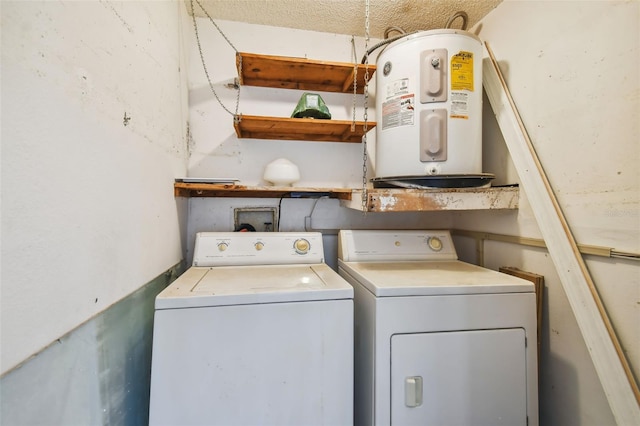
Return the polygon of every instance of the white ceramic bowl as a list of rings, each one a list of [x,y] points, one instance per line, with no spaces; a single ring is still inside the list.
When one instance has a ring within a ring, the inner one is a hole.
[[[263,179],[268,182],[276,186],[289,186],[296,182],[300,179],[300,175],[298,167],[290,161],[283,158],[275,160],[267,165],[264,172]]]

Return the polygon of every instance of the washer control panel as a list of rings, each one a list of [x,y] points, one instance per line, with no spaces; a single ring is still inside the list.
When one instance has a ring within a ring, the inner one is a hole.
[[[457,260],[457,255],[449,230],[418,230],[414,231],[400,230],[342,230],[339,234],[339,250],[338,257],[344,261],[390,261],[395,260],[399,261],[408,260]]]
[[[312,264],[324,262],[324,253],[321,233],[315,232],[202,232],[197,234],[194,252],[193,266],[212,266],[288,264],[307,263]]]

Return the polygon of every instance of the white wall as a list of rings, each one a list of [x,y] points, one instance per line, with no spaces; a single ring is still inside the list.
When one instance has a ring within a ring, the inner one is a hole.
[[[265,165],[282,156],[297,164],[302,176],[297,186],[342,187],[362,185],[362,148],[360,144],[331,142],[304,142],[248,139],[238,139],[233,128],[233,117],[222,108],[213,96],[203,69],[195,40],[190,46],[189,69],[189,96],[191,133],[193,140],[189,165],[189,175],[197,177],[232,177],[241,179],[242,184],[251,185],[266,184],[262,179]],[[337,62],[353,62],[353,51],[350,36],[271,27],[220,20],[216,22],[238,51],[243,52],[306,58]],[[215,90],[227,109],[235,112],[236,90],[223,87],[236,77],[235,52],[207,19],[198,18],[197,22],[206,65]],[[239,107],[239,114],[266,116],[289,117],[304,91],[242,86]],[[326,103],[334,119],[352,120],[353,95],[322,92],[321,96]],[[363,39],[359,37],[355,40],[358,62],[365,52]],[[363,95],[357,95],[357,120],[363,120]],[[375,132],[369,132],[369,145],[375,144]],[[374,115],[369,114],[369,120],[374,120]],[[369,46],[377,41],[372,39]]]
[[[619,251],[640,252],[640,123],[640,3],[615,1],[510,1],[506,0],[478,25],[480,38],[489,42],[499,62],[534,145],[578,243],[611,247]],[[547,251],[499,243],[485,243],[485,263],[487,267],[514,266],[545,276],[547,296],[544,305],[540,392],[541,425],[611,425],[614,421],[585,344]],[[586,256],[586,261],[636,376],[640,377],[640,268],[639,262]],[[540,233],[524,191],[519,210],[516,215],[497,215],[487,212],[454,214],[454,227],[539,238]],[[485,104],[484,137],[485,171],[497,173],[504,183],[518,182],[517,173],[510,161],[504,142],[490,111]],[[464,256],[473,261],[473,253],[467,252]]]
[[[2,203],[1,372],[5,373],[54,341],[181,261],[179,203],[172,194],[173,178],[186,174],[187,90],[181,43],[181,2],[42,1],[2,1]]]

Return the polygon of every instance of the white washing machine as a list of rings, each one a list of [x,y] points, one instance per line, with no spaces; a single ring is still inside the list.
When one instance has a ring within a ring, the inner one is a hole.
[[[150,425],[348,425],[353,423],[353,288],[323,261],[322,237],[320,233],[261,233],[257,232],[217,233],[198,233],[196,239],[193,266],[156,297],[155,308],[150,401]]]
[[[433,425],[509,425],[538,425],[536,307],[533,283],[518,278],[459,261],[449,231],[341,231],[339,235],[339,273],[354,287],[355,323],[355,425]]]

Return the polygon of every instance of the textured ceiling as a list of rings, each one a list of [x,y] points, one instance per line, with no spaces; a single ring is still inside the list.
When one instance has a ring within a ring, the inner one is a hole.
[[[364,36],[365,20],[365,0],[184,0],[187,7],[191,11],[190,3],[193,1],[196,16],[206,17],[199,3],[213,19],[217,19],[280,27],[284,27],[341,34]],[[449,18],[459,10],[468,13],[468,28],[470,28],[503,1],[501,0],[370,0],[370,36],[374,38],[383,38],[385,29],[393,26],[399,27],[408,32],[444,28]],[[451,28],[460,28],[463,21],[459,18],[451,24]]]

